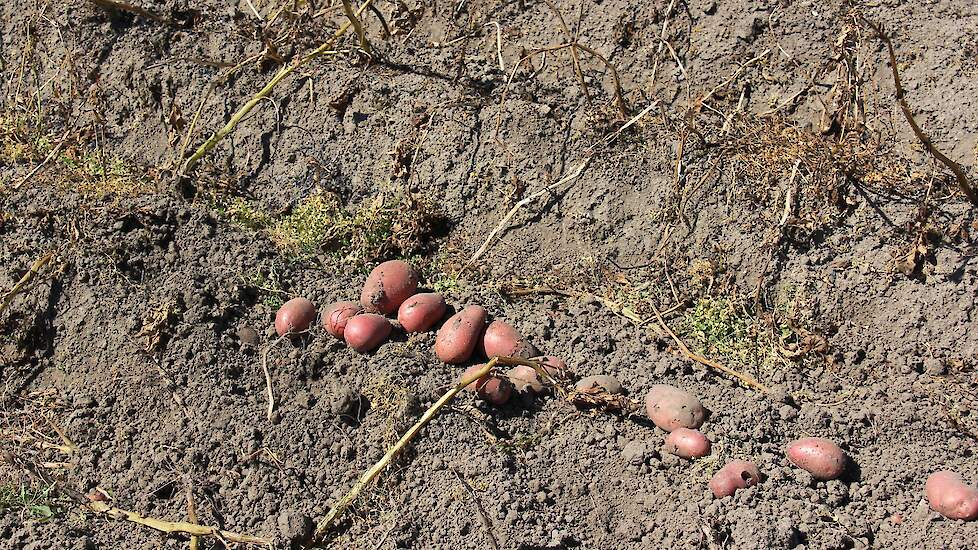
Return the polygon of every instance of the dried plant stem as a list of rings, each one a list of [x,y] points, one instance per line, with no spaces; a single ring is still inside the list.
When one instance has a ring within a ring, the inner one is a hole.
[[[327,514],[324,519],[320,521],[307,548],[313,547],[322,540],[336,521],[357,498],[360,494],[393,460],[441,410],[445,406],[454,399],[456,395],[466,387],[480,378],[490,373],[496,365],[510,366],[525,365],[537,368],[542,368],[538,362],[509,357],[493,357],[482,368],[461,380],[444,394],[439,400],[429,407],[417,422],[395,443],[388,450],[381,459],[365,472],[347,493],[336,502]]]
[[[663,47],[667,44],[666,38],[671,14],[675,5],[676,0],[671,0],[669,5],[665,11],[663,25],[661,30],[657,52],[650,79],[650,92],[654,95],[655,87],[656,77],[662,56]]]
[[[582,71],[580,57],[578,53],[578,45],[576,39],[571,33],[564,19],[562,14],[553,3],[551,0],[543,0],[546,5],[551,9],[557,17],[560,25],[561,30],[570,44],[570,49],[575,73],[584,96],[587,103],[590,104],[591,99]]]
[[[880,25],[874,23],[864,16],[860,15],[863,20],[878,36],[886,44],[896,93],[896,99],[907,121],[911,127],[915,135],[929,153],[948,168],[954,175],[961,190],[972,204],[978,205],[978,198],[961,165],[949,158],[940,151],[923,131],[916,121],[906,99],[906,94],[900,79],[894,48],[891,40]]]
[[[698,101],[698,104],[702,105],[721,89],[724,88],[734,81],[746,68],[766,57],[771,51],[770,49],[765,49],[762,53],[740,65],[736,71],[727,79],[719,84],[708,92],[703,98]]]
[[[650,303],[653,313],[660,326],[674,341],[685,356],[691,360],[729,375],[737,379],[746,386],[750,387],[764,393],[768,393],[769,389],[764,385],[749,375],[742,373],[711,360],[690,350],[686,345],[667,324],[658,309]]]
[[[54,148],[49,153],[41,163],[36,166],[25,176],[17,183],[13,185],[13,190],[18,190],[29,180],[41,171],[61,150],[68,140],[73,130],[69,129],[65,133],[62,138]]]
[[[23,291],[26,287],[41,271],[45,266],[49,264],[54,257],[54,252],[47,252],[37,259],[33,263],[28,270],[14,286],[0,298],[0,315],[4,312],[16,295]]]
[[[233,131],[245,116],[249,114],[254,107],[270,94],[279,83],[298,68],[323,55],[335,53],[332,49],[338,40],[354,25],[349,19],[344,23],[328,41],[294,61],[290,64],[281,68],[264,87],[239,109],[223,127],[208,138],[185,163],[182,172],[186,173],[193,169],[199,161],[229,134]],[[354,14],[360,16],[371,4],[373,0],[366,0]]]
[[[158,15],[140,7],[130,4],[113,0],[87,0],[91,3],[103,9],[125,11],[137,15],[161,24],[169,24],[168,20]]]
[[[193,536],[219,539],[244,544],[250,544],[271,547],[273,543],[271,539],[228,531],[211,526],[204,526],[186,522],[172,522],[144,516],[136,512],[114,507],[102,501],[91,501],[83,505],[84,508],[96,513],[115,519],[128,521],[162,532],[173,534],[183,534]]]
[[[353,26],[359,38],[361,48],[368,55],[372,55],[372,49],[367,38],[361,22],[357,14],[354,10],[350,0],[342,0],[342,4],[345,15]]]

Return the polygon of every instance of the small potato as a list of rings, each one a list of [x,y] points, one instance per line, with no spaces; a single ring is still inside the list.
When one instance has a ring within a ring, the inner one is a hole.
[[[695,429],[700,427],[705,420],[706,412],[698,398],[686,391],[670,385],[659,384],[653,386],[648,393],[646,399],[646,412],[650,419],[660,428],[666,431],[671,432],[679,428],[686,428]]]
[[[418,272],[408,263],[398,260],[392,260],[380,264],[374,268],[365,281],[360,300],[361,305],[369,312],[380,313],[386,315],[394,313],[402,303],[416,293],[420,277]]]
[[[817,480],[831,480],[836,479],[844,473],[848,459],[846,453],[837,445],[829,439],[814,437],[807,437],[789,443],[786,448],[786,455],[793,464],[810,473]]]
[[[760,481],[760,472],[753,463],[741,460],[733,460],[716,472],[709,484],[710,489],[717,498],[722,498],[728,496],[733,495],[736,490],[751,487],[757,485]]]
[[[490,375],[484,375],[473,382],[465,386],[464,390],[474,392],[476,391],[490,379]],[[465,369],[459,379],[460,382],[471,375],[473,375],[485,366],[485,363],[481,364],[473,365]]]
[[[967,484],[959,474],[949,471],[939,471],[932,474],[928,479],[925,486],[925,493],[931,508],[950,519],[958,519],[968,521],[978,519],[978,489]]]
[[[326,308],[323,314],[322,323],[325,330],[333,336],[339,339],[343,339],[345,328],[349,319],[362,312],[362,308],[360,305],[350,301],[341,301],[332,304]]]
[[[502,406],[510,399],[513,389],[513,385],[508,379],[497,377],[489,377],[489,379],[477,389],[477,393],[480,398],[496,406]]]
[[[392,326],[386,318],[377,314],[365,313],[353,317],[348,320],[344,332],[344,337],[347,344],[356,351],[360,353],[366,353],[376,348],[388,339],[392,331]]]
[[[622,393],[622,386],[618,379],[614,377],[606,375],[594,375],[580,379],[575,386],[577,390],[584,391],[596,388],[600,388],[610,394],[617,394]]]
[[[696,430],[685,428],[678,428],[669,434],[665,440],[665,450],[669,453],[686,459],[699,458],[709,455],[711,451],[711,442],[705,435]]]
[[[283,336],[290,333],[302,332],[308,329],[315,319],[316,315],[316,311],[315,307],[309,300],[300,297],[292,299],[283,304],[276,313],[275,322],[276,331],[279,336]]]
[[[543,363],[545,371],[551,376],[558,378],[567,376],[567,366],[565,361],[557,357],[551,356],[538,356],[531,359]]]
[[[397,319],[406,333],[424,332],[428,330],[443,318],[448,306],[440,293],[421,293],[411,297],[401,304],[398,310]]]
[[[525,359],[537,355],[538,351],[510,325],[502,321],[496,320],[488,326],[479,344],[479,350],[488,358],[499,356],[515,357]]]
[[[507,371],[506,375],[512,383],[516,391],[521,392],[531,392],[537,394],[542,393],[545,389],[545,385],[540,381],[537,371],[532,367],[523,365],[519,365]]]
[[[470,305],[454,315],[438,330],[434,347],[436,355],[441,361],[451,364],[463,363],[470,358],[485,327],[488,314],[486,310],[480,306]]]

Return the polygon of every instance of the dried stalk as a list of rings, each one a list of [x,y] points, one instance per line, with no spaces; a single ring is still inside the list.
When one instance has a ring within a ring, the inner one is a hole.
[[[172,522],[144,516],[136,512],[114,507],[103,501],[91,501],[83,505],[85,509],[114,519],[127,521],[169,534],[181,534],[193,536],[211,538],[244,544],[249,544],[265,546],[271,548],[273,543],[272,539],[222,530],[217,527],[197,525],[192,523],[182,522]]]
[[[54,257],[54,252],[48,252],[43,255],[33,262],[30,268],[12,288],[0,298],[0,315],[4,312],[16,295],[24,290],[24,289]]]

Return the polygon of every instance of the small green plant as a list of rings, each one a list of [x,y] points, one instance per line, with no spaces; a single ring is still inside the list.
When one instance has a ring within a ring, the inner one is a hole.
[[[37,486],[8,482],[0,485],[0,514],[7,513],[19,513],[31,519],[43,521],[50,520],[62,511],[58,498],[53,493],[51,486]]]
[[[281,307],[288,295],[285,291],[278,272],[279,268],[273,261],[270,267],[255,270],[241,275],[241,278],[245,285],[252,287],[258,290],[260,294],[260,301],[271,309],[276,310]]]

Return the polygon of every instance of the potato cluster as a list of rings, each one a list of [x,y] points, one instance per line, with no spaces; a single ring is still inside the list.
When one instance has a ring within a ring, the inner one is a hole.
[[[328,305],[321,317],[324,330],[359,353],[372,352],[391,337],[395,326],[387,316],[396,315],[396,325],[406,333],[427,332],[442,322],[449,309],[444,297],[437,293],[418,293],[420,275],[409,263],[395,260],[379,264],[366,278],[359,302],[343,301]],[[542,363],[546,374],[554,378],[567,378],[567,364],[558,357],[543,355],[512,326],[501,320],[490,320],[487,310],[479,305],[467,305],[447,319],[437,330],[434,351],[439,360],[449,364],[463,364],[478,356],[488,359],[498,356],[534,359]],[[656,426],[668,433],[663,444],[664,451],[686,459],[697,459],[710,455],[712,443],[699,429],[706,420],[707,411],[695,395],[671,385],[657,384],[650,389],[645,398],[646,415]],[[849,457],[834,441],[818,437],[806,437],[791,442],[784,448],[787,460],[820,481],[837,479],[844,475],[849,465]],[[978,489],[967,484],[958,473],[939,471],[930,476],[925,485],[925,494],[931,508],[948,518],[968,521],[978,519]],[[545,392],[546,387],[537,370],[528,366],[517,366],[504,373],[490,372],[465,388],[492,405],[502,406],[517,392],[533,395]],[[708,484],[715,497],[722,498],[761,482],[762,474],[754,463],[740,459],[730,461],[717,471]],[[308,331],[317,318],[316,308],[309,300],[300,297],[287,301],[276,314],[275,330],[282,337]],[[620,382],[612,376],[597,375],[583,378],[576,383],[576,390],[584,392],[603,391],[613,395],[623,392]],[[484,363],[470,366],[462,374],[461,380],[483,368]]]

